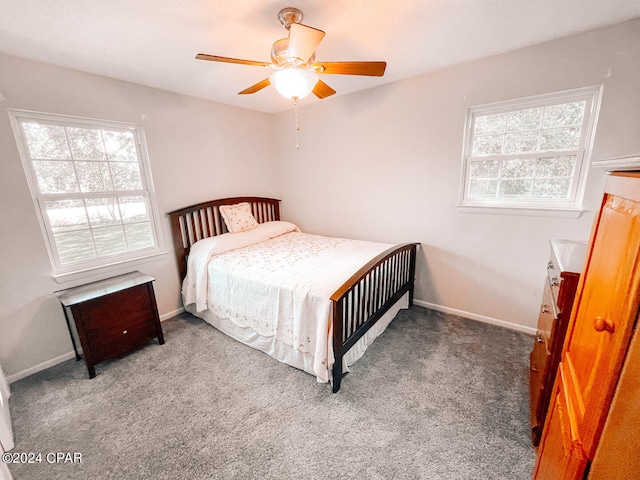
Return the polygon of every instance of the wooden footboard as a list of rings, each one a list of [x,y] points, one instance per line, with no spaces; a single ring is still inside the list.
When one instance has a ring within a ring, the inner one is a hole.
[[[339,390],[343,373],[342,368],[343,356],[405,293],[409,293],[409,305],[413,304],[416,253],[417,243],[407,243],[391,248],[377,256],[358,271],[331,296],[333,319],[333,345],[335,361],[332,372],[334,393]]]

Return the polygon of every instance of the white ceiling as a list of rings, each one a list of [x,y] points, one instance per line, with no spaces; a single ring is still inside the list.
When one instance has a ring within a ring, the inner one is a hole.
[[[288,34],[276,17],[280,9],[289,5],[301,9],[304,15],[303,23],[324,30],[327,34],[317,50],[316,61],[387,61],[387,69],[384,78],[325,74],[322,79],[342,95],[412,77],[454,65],[634,18],[640,16],[640,0],[0,0],[0,52],[259,111],[275,113],[290,108],[290,101],[280,97],[272,86],[252,95],[237,95],[239,91],[267,77],[270,71],[260,67],[194,60],[196,53],[202,53],[269,62],[271,43]],[[301,105],[320,101],[312,95],[301,101]]]

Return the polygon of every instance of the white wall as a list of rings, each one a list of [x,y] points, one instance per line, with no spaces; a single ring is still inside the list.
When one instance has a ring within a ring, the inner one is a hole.
[[[418,266],[416,299],[448,310],[459,311],[474,317],[535,327],[549,252],[548,238],[587,240],[603,189],[603,171],[590,170],[583,215],[577,219],[526,216],[459,213],[456,208],[459,193],[463,131],[467,107],[579,87],[604,84],[604,94],[592,160],[640,153],[640,19],[479,61],[356,94],[333,98],[300,110],[300,150],[296,152],[290,111],[278,115],[281,137],[279,157],[281,188],[286,194],[282,210],[305,230],[326,234],[391,242],[415,241],[423,244]],[[323,78],[331,85],[331,76]]]
[[[140,124],[144,127],[165,239],[169,253],[160,259],[115,270],[112,274],[124,273],[135,268],[156,277],[155,288],[160,315],[165,315],[180,309],[179,286],[168,220],[163,213],[207,199],[251,193],[256,195],[279,196],[273,171],[272,116],[190,98],[132,84],[0,55],[0,243],[0,362],[8,377],[28,373],[32,369],[70,357],[72,347],[61,307],[53,291],[105,277],[88,277],[74,282],[58,283],[52,278],[51,268],[6,110],[13,108],[81,116]]]
[[[109,79],[0,55],[0,111],[17,108],[143,124],[145,129],[160,213],[214,197],[248,194],[282,197],[282,215],[310,232],[389,242],[417,241],[423,244],[417,272],[417,300],[481,318],[486,317],[525,327],[535,326],[550,238],[587,239],[603,187],[603,173],[593,170],[589,173],[584,215],[579,219],[457,213],[455,206],[458,198],[464,117],[467,107],[507,99],[603,83],[605,87],[593,158],[600,159],[640,153],[640,19],[630,22],[484,60],[348,96],[332,98],[300,110],[300,150],[296,152],[293,110],[274,116],[242,110]],[[51,269],[6,112],[0,114],[0,364],[10,378],[70,356],[71,345],[61,309],[52,292],[72,284],[57,284],[51,277]],[[155,277],[160,315],[169,315],[180,307],[178,278],[172,252],[166,257],[136,267]],[[172,247],[168,224],[164,218],[165,242]]]

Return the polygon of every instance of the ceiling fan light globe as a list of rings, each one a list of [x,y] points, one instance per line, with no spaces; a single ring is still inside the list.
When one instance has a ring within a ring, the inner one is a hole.
[[[286,68],[277,71],[270,76],[270,82],[275,87],[279,94],[286,98],[291,99],[296,98],[301,99],[309,95],[312,91],[319,79],[318,75],[314,71],[295,68]]]

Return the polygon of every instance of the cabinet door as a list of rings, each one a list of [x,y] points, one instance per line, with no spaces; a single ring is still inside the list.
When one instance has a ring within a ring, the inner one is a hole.
[[[572,402],[567,393],[569,387],[563,373],[563,367],[561,363],[558,370],[558,380],[554,387],[554,394],[543,432],[539,453],[533,477],[540,480],[581,480],[587,463],[587,459],[578,436],[576,426],[576,413]]]
[[[640,278],[640,201],[606,193],[598,222],[593,232],[589,257],[571,326],[570,337],[565,345],[563,360],[568,371],[575,380],[576,412],[578,433],[588,457],[592,459],[604,423],[630,339],[638,306],[638,285]]]
[[[636,327],[625,361],[604,428],[598,444],[589,475],[589,480],[625,480],[637,478],[640,471],[640,435],[640,413],[638,409],[640,402],[640,331]],[[640,321],[639,317],[636,322]]]

